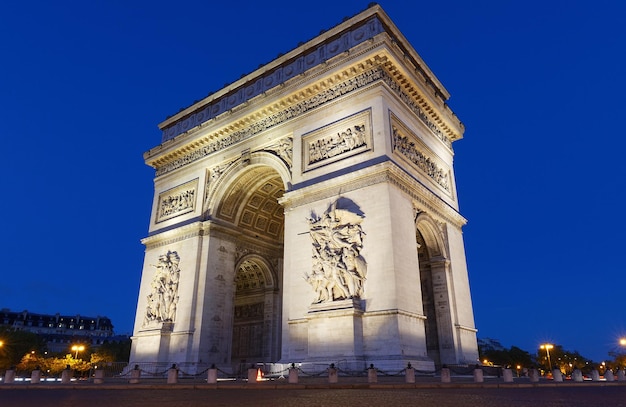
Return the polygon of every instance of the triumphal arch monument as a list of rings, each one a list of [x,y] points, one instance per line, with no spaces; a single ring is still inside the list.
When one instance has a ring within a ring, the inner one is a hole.
[[[142,240],[146,249],[129,364],[156,362],[202,369],[211,363],[227,369],[242,363],[308,364],[312,369],[334,363],[346,369],[362,369],[372,363],[380,369],[401,369],[409,363],[421,370],[434,370],[436,365],[476,363],[478,352],[462,232],[466,220],[460,215],[453,163],[453,142],[462,138],[464,126],[446,104],[449,94],[379,5],[371,7],[185,109],[161,123],[162,143],[144,154],[145,162],[155,169],[154,194],[148,237]]]

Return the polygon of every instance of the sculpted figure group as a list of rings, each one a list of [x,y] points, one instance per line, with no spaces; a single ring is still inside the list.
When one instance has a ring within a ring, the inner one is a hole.
[[[313,142],[309,143],[309,165],[325,159],[330,158],[362,146],[366,144],[365,129],[365,125],[356,125],[343,131],[327,137],[319,139]]]
[[[309,219],[310,233],[313,243],[313,265],[311,274],[305,274],[305,279],[312,287],[316,294],[315,303],[320,303],[361,297],[363,293],[363,286],[366,275],[366,262],[360,253],[363,247],[363,241],[364,233],[361,226],[362,216],[344,209],[338,209],[333,205],[320,217],[314,216]]]
[[[159,322],[174,322],[178,298],[178,288],[180,273],[179,266],[180,258],[176,251],[169,251],[165,254],[160,256],[158,263],[155,267],[156,271],[155,275],[151,283],[151,293],[147,296],[148,302],[144,322],[144,326],[154,321]]]

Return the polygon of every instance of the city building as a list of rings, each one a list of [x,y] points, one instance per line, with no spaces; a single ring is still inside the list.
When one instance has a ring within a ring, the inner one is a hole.
[[[11,329],[32,332],[45,339],[48,352],[64,352],[69,350],[73,344],[79,343],[95,348],[108,341],[119,340],[114,334],[112,322],[109,318],[101,316],[92,317],[77,315],[45,314],[32,313],[26,310],[17,312],[5,308],[0,310],[0,327],[6,327]]]

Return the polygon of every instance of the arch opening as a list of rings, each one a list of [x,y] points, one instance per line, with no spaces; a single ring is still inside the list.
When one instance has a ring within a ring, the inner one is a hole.
[[[279,359],[280,351],[282,302],[281,293],[284,223],[284,209],[277,201],[284,195],[284,184],[278,172],[268,166],[250,165],[240,171],[229,184],[214,212],[215,218],[220,219],[234,231],[237,256],[233,272],[232,309],[230,359],[232,365],[244,370],[247,365],[262,362],[273,362]]]
[[[427,354],[434,362],[437,366],[441,364],[441,357],[439,349],[439,342],[438,325],[436,309],[436,303],[433,280],[433,275],[430,260],[430,256],[427,244],[419,230],[417,230],[416,234],[418,249],[419,270],[423,309],[423,312],[426,317],[425,324],[425,334]]]

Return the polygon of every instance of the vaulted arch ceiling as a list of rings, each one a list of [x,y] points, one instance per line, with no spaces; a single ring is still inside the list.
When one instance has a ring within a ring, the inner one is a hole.
[[[282,197],[284,193],[283,183],[278,173],[267,167],[255,167],[247,170],[232,183],[227,193],[217,208],[216,217],[229,222],[240,228],[248,231],[257,236],[261,236],[283,242],[284,214],[283,207],[278,203],[278,199]]]

